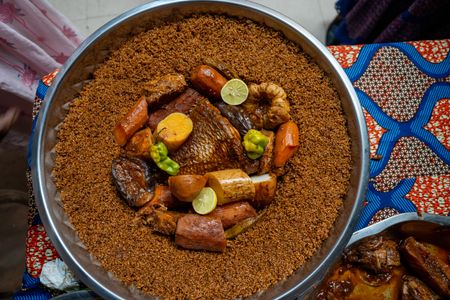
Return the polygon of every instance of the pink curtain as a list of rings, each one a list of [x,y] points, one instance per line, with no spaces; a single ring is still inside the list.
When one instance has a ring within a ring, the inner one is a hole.
[[[2,96],[0,100],[0,106],[6,107],[15,106],[15,103],[11,103],[10,99],[19,99],[31,104],[33,100],[39,79],[59,66],[67,59],[80,43],[83,37],[67,18],[57,11],[45,0],[0,0],[0,91]],[[19,104],[17,106],[24,106]]]

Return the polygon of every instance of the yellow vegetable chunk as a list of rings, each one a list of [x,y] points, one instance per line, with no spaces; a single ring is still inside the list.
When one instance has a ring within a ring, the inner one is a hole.
[[[205,175],[208,179],[208,185],[215,191],[217,198],[217,204],[222,205],[227,203],[245,200],[253,200],[255,196],[255,187],[252,181],[248,175],[243,171],[239,169],[229,169],[207,173]]]
[[[163,142],[166,146],[170,152],[172,152],[179,148],[187,139],[191,133],[193,129],[193,123],[191,119],[186,115],[182,113],[174,112],[159,122],[156,129],[157,138]]]

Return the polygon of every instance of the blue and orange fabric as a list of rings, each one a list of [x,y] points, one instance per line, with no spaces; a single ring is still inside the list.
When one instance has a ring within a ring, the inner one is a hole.
[[[360,229],[368,225],[399,213],[419,211],[449,216],[450,210],[450,40],[347,46],[332,46],[328,48],[344,69],[354,86],[362,106],[368,129],[370,141],[370,180],[362,214],[356,229]],[[26,268],[23,279],[22,290],[15,294],[14,299],[49,299],[53,295],[61,293],[44,288],[40,283],[39,276],[45,262],[58,258],[59,256],[48,237],[37,212],[31,186],[31,178],[28,173],[30,185],[30,212],[26,251]],[[42,79],[37,90],[33,112],[33,130],[36,122],[38,113],[46,92],[57,72],[57,70]]]
[[[371,161],[370,168],[370,181],[366,197],[365,206],[357,228],[360,229],[379,219],[393,214],[413,211],[439,214],[449,216],[450,210],[450,40],[399,43],[343,46],[329,46],[330,50],[343,67],[354,86],[362,106],[369,132]]]

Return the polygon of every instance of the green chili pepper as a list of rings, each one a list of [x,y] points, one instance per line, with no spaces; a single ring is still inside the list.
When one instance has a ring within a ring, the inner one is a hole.
[[[269,142],[269,138],[262,133],[262,132],[252,129],[245,134],[243,143],[242,143],[247,153],[247,156],[252,159],[257,159],[263,155],[265,148]]]
[[[170,175],[176,175],[179,171],[180,167],[178,163],[168,157],[168,150],[164,143],[160,142],[157,142],[151,146],[150,153],[151,156],[154,161],[158,167],[162,170],[166,172]]]
[[[157,165],[160,169],[164,171],[170,175],[176,175],[179,171],[180,167],[178,163],[168,157],[167,158],[157,164]]]
[[[168,150],[164,143],[160,142],[157,142],[151,146],[150,153],[151,156],[153,160],[157,163],[164,160],[164,159],[168,157]]]

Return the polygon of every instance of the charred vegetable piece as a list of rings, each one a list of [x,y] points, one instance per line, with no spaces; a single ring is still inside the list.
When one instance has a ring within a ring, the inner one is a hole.
[[[183,75],[179,74],[168,74],[161,77],[155,79],[148,82],[144,85],[144,92],[145,96],[147,102],[152,108],[157,107],[173,99],[179,94],[183,92],[187,88],[187,84]]]
[[[259,170],[258,174],[260,175],[265,174],[270,172],[272,168],[273,162],[274,145],[275,141],[275,135],[272,131],[262,130],[261,132],[266,136],[267,136],[269,140],[266,146],[263,154],[260,160]]]
[[[112,160],[112,175],[117,189],[122,197],[130,206],[137,207],[143,206],[153,198],[154,186],[155,183],[150,181],[149,168],[146,162],[138,158],[132,157],[120,157]]]
[[[345,259],[347,262],[357,264],[368,270],[378,273],[389,272],[394,267],[401,265],[400,259],[400,255],[397,249],[397,245],[395,241],[385,239],[379,236],[375,236],[348,250],[344,254]]]
[[[153,197],[150,202],[146,203],[144,206],[139,209],[138,214],[141,215],[147,215],[151,213],[155,209],[161,208],[166,209],[173,209],[182,206],[182,203],[177,200],[172,194],[168,186],[164,185],[156,185]]]
[[[170,190],[169,186],[163,185],[157,185],[155,188],[154,196],[150,202],[148,203],[156,207],[162,207],[169,208],[169,209],[178,207],[180,205],[176,199],[173,196]]]
[[[148,111],[147,113],[148,106],[146,101],[144,97],[141,97],[133,106],[128,112],[115,126],[113,130],[113,134],[116,142],[121,146],[125,145],[130,137],[140,129],[147,122],[148,118]]]
[[[150,153],[150,149],[153,144],[153,137],[150,128],[146,128],[141,130],[134,134],[128,142],[125,147],[126,150],[129,155],[147,159],[151,159]]]
[[[282,167],[295,153],[299,146],[299,131],[297,126],[292,120],[281,125],[277,131],[275,139],[274,156],[274,167]]]
[[[421,281],[413,276],[405,275],[404,274],[403,278],[403,283],[402,287],[401,298],[403,300],[432,300],[437,299],[436,295]]]
[[[217,196],[218,205],[222,205],[227,203],[245,200],[250,200],[254,198],[255,194],[255,188],[250,178],[246,173],[239,169],[229,169],[225,170],[217,171],[204,174],[208,179],[208,184],[215,192]]]
[[[153,160],[160,169],[164,171],[170,175],[176,175],[179,171],[180,167],[177,162],[174,161],[168,157],[168,150],[166,146],[162,142],[158,142],[153,145],[152,145],[150,150],[150,154]]]
[[[217,218],[221,220],[224,230],[248,218],[252,217],[256,217],[257,214],[254,208],[247,202],[234,202],[236,203],[231,203],[221,206],[216,207],[212,212],[206,216]]]
[[[350,281],[346,280],[342,280],[344,281],[330,281],[325,289],[321,290],[317,296],[316,300],[325,300],[344,299],[351,294],[353,289],[354,289],[353,285]]]
[[[237,129],[239,133],[243,136],[251,129],[257,127],[253,125],[252,120],[250,116],[242,107],[234,105],[229,105],[223,102],[219,102],[214,105],[220,110],[220,111],[224,117],[228,119],[233,126]]]
[[[176,231],[177,225],[178,220],[186,214],[184,214],[179,212],[169,211],[158,209],[152,209],[145,219],[145,223],[151,227],[153,231],[163,234],[168,235],[174,235]]]
[[[198,90],[206,95],[215,99],[221,99],[220,91],[227,81],[227,79],[221,75],[218,71],[211,67],[206,65],[200,65],[193,69],[191,76],[191,81],[194,87]]]
[[[207,65],[216,69],[228,79],[239,78],[239,76],[237,72],[229,66],[226,64],[222,62],[212,58],[206,58],[204,61],[206,65]]]
[[[416,271],[415,275],[416,275],[427,283],[434,291],[443,296],[450,298],[450,266],[432,253],[421,243],[417,241],[412,237],[410,237],[405,240],[400,249],[407,263],[412,269]]]
[[[251,179],[255,187],[255,196],[253,200],[249,200],[251,205],[256,208],[261,208],[265,207],[271,203],[275,195],[277,183],[277,177],[273,174],[263,174],[265,175],[253,176],[252,175]]]
[[[176,230],[175,243],[183,248],[197,250],[204,250],[222,252],[225,250],[227,242],[226,241],[223,228],[220,220],[215,218],[206,217],[193,214],[187,214],[179,219],[177,225]]]
[[[191,202],[200,192],[205,185],[207,181],[207,177],[200,175],[178,175],[169,177],[168,183],[169,183],[170,190],[175,197],[181,201]]]
[[[156,130],[156,126],[157,126],[159,122],[172,113],[177,112],[183,113],[185,114],[189,114],[191,110],[200,98],[204,98],[198,92],[191,88],[189,88],[175,99],[165,105],[160,109],[150,113],[149,115],[149,119],[147,123],[152,130]]]
[[[182,113],[176,112],[169,115],[161,121],[159,123],[156,130],[157,135],[157,139],[162,141],[166,146],[170,152],[172,152],[179,148],[187,139],[191,133],[193,129],[193,123],[191,119],[186,115]]]
[[[225,231],[225,237],[228,239],[232,239],[239,235],[239,234],[243,233],[249,229],[258,219],[257,215],[254,217],[246,218]]]
[[[262,133],[262,132],[252,129],[248,131],[244,137],[243,145],[246,151],[247,156],[252,159],[257,159],[261,157],[263,155],[265,148],[269,141],[269,138]]]

